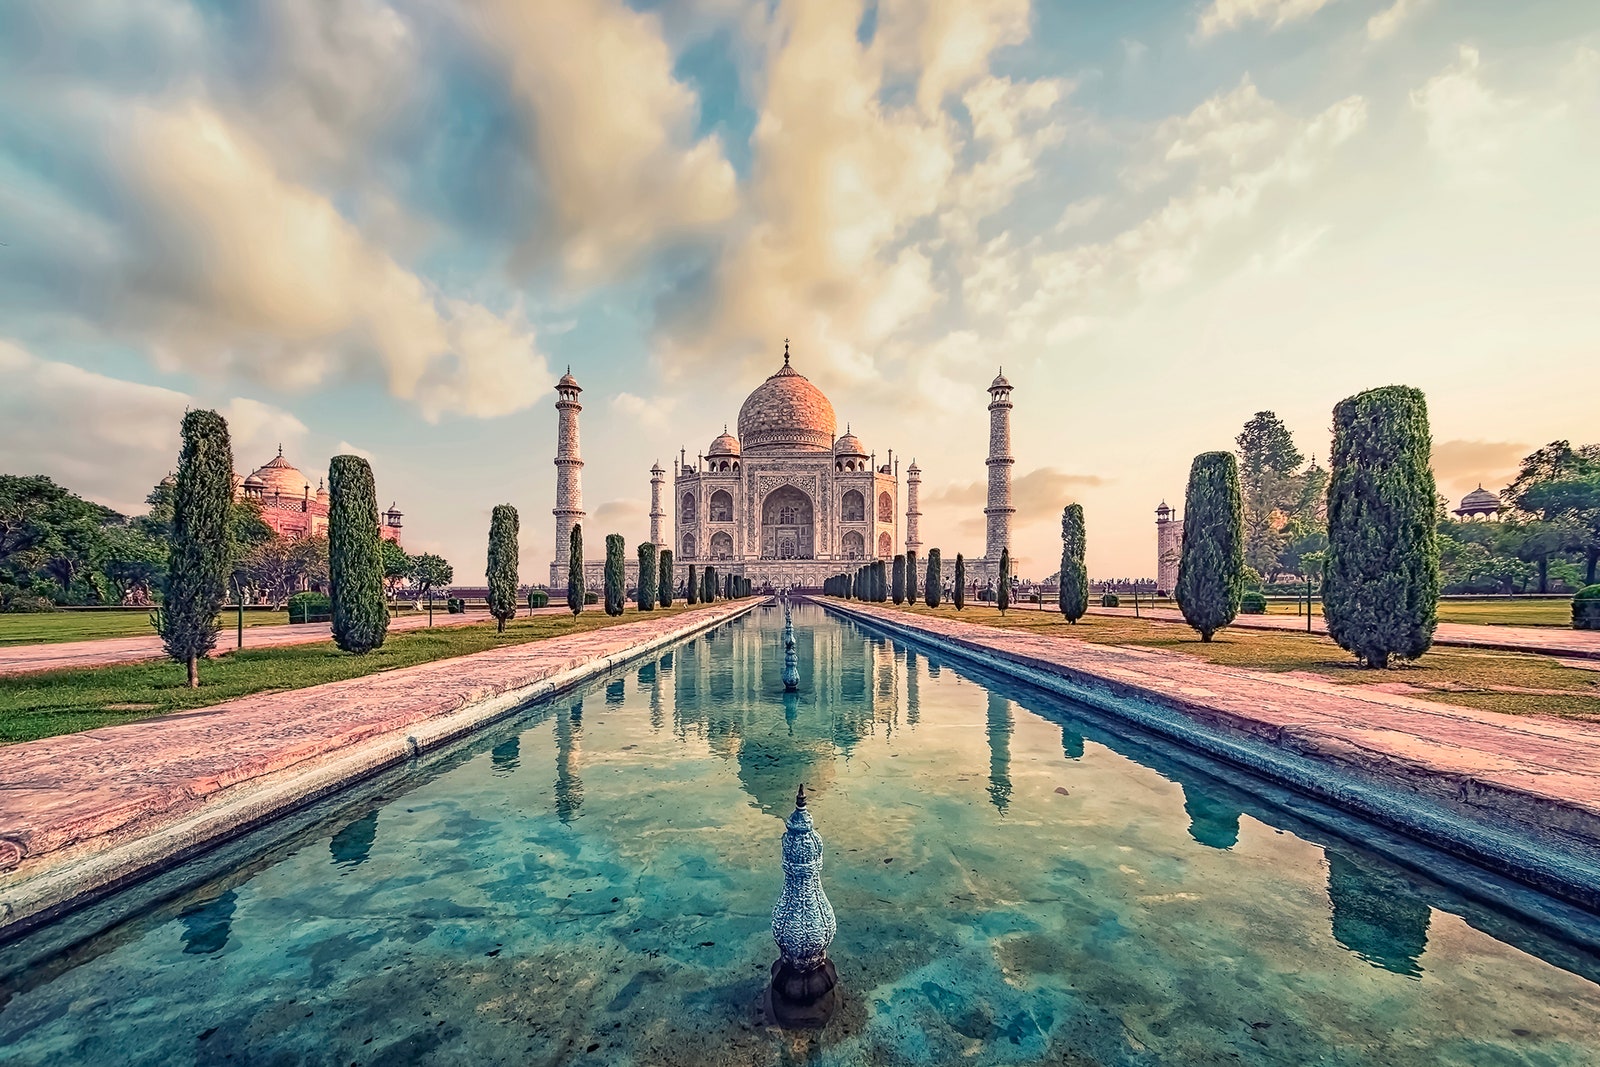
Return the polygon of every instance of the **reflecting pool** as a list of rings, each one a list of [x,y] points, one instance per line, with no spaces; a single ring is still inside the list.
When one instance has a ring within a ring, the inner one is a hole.
[[[795,610],[802,692],[782,693],[781,611],[771,607],[529,712],[421,768],[323,806],[304,829],[63,952],[3,978],[0,1061],[31,1063],[169,1063],[1062,1064],[1591,1064],[1600,1062],[1600,959],[1346,840],[1316,830],[1225,773],[1103,724],[1086,710],[897,643],[803,605]],[[781,884],[777,842],[800,781],[827,850],[823,877],[840,924],[831,952],[846,992],[839,1014],[821,1035],[788,1035],[763,1025],[758,1004],[775,950],[767,923]]]

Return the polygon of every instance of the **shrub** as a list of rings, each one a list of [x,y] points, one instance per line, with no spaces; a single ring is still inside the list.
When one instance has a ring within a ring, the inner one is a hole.
[[[224,602],[233,546],[230,524],[234,476],[230,437],[226,421],[214,411],[197,410],[186,413],[182,425],[182,446],[174,489],[170,552],[162,611],[159,616],[164,649],[173,660],[186,664],[189,687],[199,687],[198,663],[215,645],[218,629],[218,615]],[[373,537],[376,541],[376,505],[374,501]],[[381,567],[378,596],[381,608]]]
[[[623,614],[625,603],[625,539],[619,534],[611,534],[606,536],[606,547],[604,571],[604,591],[605,595],[604,608],[606,614],[614,617]]]
[[[1249,591],[1242,594],[1240,609],[1242,614],[1262,614],[1266,612],[1267,602],[1265,597],[1262,593],[1255,591]]]
[[[464,613],[466,609],[464,599],[460,598],[450,597],[447,600],[447,610],[449,614],[460,614]]]
[[[289,597],[287,602],[288,612],[288,621],[292,624],[326,621],[331,617],[331,599],[325,595],[314,592],[300,592]]]
[[[1243,512],[1236,459],[1231,451],[1200,453],[1192,463],[1185,499],[1185,518],[1178,579],[1174,593],[1186,621],[1207,642],[1237,616],[1244,587],[1244,553]]]
[[[953,604],[957,611],[964,609],[965,599],[966,571],[963,554],[958,553],[954,567]]]
[[[1120,606],[1120,600],[1117,594],[1111,593],[1106,593],[1102,595],[1100,602],[1102,607],[1111,608],[1115,608]]]
[[[588,606],[597,605],[600,599],[599,594],[592,591],[585,591],[582,599],[582,603]]]
[[[1572,598],[1572,628],[1577,629],[1600,630],[1600,584],[1583,587]]]
[[[528,607],[531,609],[543,608],[548,606],[549,600],[548,592],[543,590],[533,590],[528,593],[527,600]]]
[[[365,459],[350,454],[332,457],[328,482],[330,497],[328,521],[329,555],[333,638],[340,649],[361,655],[381,647],[386,637],[388,617],[383,585],[384,571],[379,532],[379,516],[371,467]]]
[[[1063,510],[1061,534],[1063,545],[1059,578],[1058,607],[1065,618],[1073,624],[1086,613],[1088,602],[1089,586],[1085,560],[1086,532],[1083,508],[1078,504],[1070,504]]]
[[[47,613],[56,610],[54,605],[49,599],[22,592],[17,592],[0,596],[0,613]]]
[[[1328,634],[1367,667],[1386,668],[1391,658],[1416,659],[1430,648],[1436,624],[1440,580],[1435,481],[1430,464],[1431,443],[1425,398],[1419,390],[1400,385],[1370,390],[1340,402],[1334,409],[1333,443],[1328,490],[1328,539],[1322,591]]]
[[[519,522],[516,508],[508,503],[493,507],[489,537],[486,574],[488,585],[488,605],[491,615],[497,620],[497,632],[503,632],[506,622],[515,617],[518,579],[518,544]]]

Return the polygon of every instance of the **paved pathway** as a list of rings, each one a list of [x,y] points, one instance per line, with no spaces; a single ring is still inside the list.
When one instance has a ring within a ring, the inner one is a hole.
[[[1438,645],[1472,647],[1544,654],[1565,657],[1600,659],[1600,631],[1585,631],[1550,627],[1468,624],[1442,622],[1437,625],[1434,641]],[[1264,614],[1238,616],[1232,625],[1238,627],[1306,632],[1305,616]],[[1156,621],[1184,623],[1182,613],[1175,609],[1143,607],[1139,609],[1140,617]],[[1106,608],[1091,606],[1088,611],[1093,614],[1134,617],[1133,608]],[[1312,616],[1312,630],[1317,633],[1327,632],[1322,616]]]
[[[159,659],[165,656],[159,636],[150,635],[0,647],[0,676],[70,668],[91,667]],[[331,625],[327,623],[253,625],[244,629],[244,648],[249,649],[312,643],[331,639]],[[487,611],[472,611],[454,616],[440,609],[433,614],[433,626],[455,626],[490,621]],[[390,619],[390,633],[401,632],[429,626],[426,611],[414,614],[409,613]],[[214,656],[236,650],[236,630],[224,624]],[[536,614],[558,614],[568,609],[560,606],[535,609]]]
[[[326,791],[481,726],[530,697],[530,686],[565,684],[602,671],[645,646],[658,646],[745,612],[763,601],[757,598],[656,617],[294,691],[252,695],[207,708],[0,748],[0,929],[95,883],[123,879],[230,828],[188,829],[209,808],[231,805],[247,809],[231,825],[261,820],[319,790]],[[113,862],[106,854],[130,842],[138,856]],[[260,798],[275,782],[281,796],[269,803]],[[162,847],[148,842],[161,833],[176,837]],[[290,777],[300,785],[286,791],[280,784]]]
[[[1576,840],[1592,871],[1600,871],[1600,727],[1560,719],[1509,715],[1430,703],[1400,695],[1347,688],[1309,678],[1218,666],[1176,652],[1104,645],[851,602],[840,609],[938,638],[996,664],[1010,663],[1115,696],[1141,696],[1215,733],[1266,745],[1265,751],[1313,760],[1367,782],[1423,798],[1521,838],[1552,834],[1559,849]],[[1599,879],[1588,890],[1600,905]]]

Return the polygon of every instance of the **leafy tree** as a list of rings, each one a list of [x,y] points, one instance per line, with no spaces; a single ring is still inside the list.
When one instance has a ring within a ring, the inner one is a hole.
[[[108,532],[124,522],[118,513],[77,496],[44,476],[0,475],[0,588],[9,587],[61,603],[78,603],[103,600],[106,582],[101,569],[107,547]]]
[[[1203,642],[1211,641],[1215,631],[1231,623],[1239,611],[1245,578],[1244,541],[1238,467],[1233,453],[1211,452],[1198,455],[1192,464],[1185,500],[1185,517],[1179,571],[1175,595],[1186,621],[1200,634]]]
[[[383,646],[388,628],[388,611],[384,596],[378,508],[372,471],[368,461],[358,456],[342,455],[331,459],[328,482],[330,496],[328,530],[333,638],[343,651],[361,655]]]
[[[697,575],[696,565],[690,563],[688,567],[685,584],[685,600],[687,605],[696,606],[700,600],[700,590]]]
[[[165,650],[171,658],[186,665],[188,686],[199,687],[198,663],[215,645],[233,550],[230,522],[233,487],[233,460],[227,422],[214,411],[196,410],[186,413],[181,429],[182,445],[174,486],[170,549],[163,607],[158,617]]]
[[[1063,546],[1060,572],[1058,578],[1058,607],[1068,622],[1074,624],[1087,612],[1089,585],[1085,559],[1086,533],[1084,513],[1081,504],[1072,504],[1063,509],[1061,537]]]
[[[234,552],[233,563],[239,563],[252,547],[270,540],[277,535],[263,518],[260,503],[245,499],[231,499],[229,521]],[[165,544],[170,543],[173,517],[173,499],[176,483],[174,478],[168,478],[157,484],[146,497],[146,503],[150,506],[148,512],[131,520],[131,524],[147,535]]]
[[[294,557],[294,545],[286,539],[276,537],[251,547],[236,569],[236,573],[241,583],[254,589],[257,596],[275,607],[283,602],[296,585],[295,576],[297,569]]]
[[[1280,570],[1280,556],[1289,541],[1285,528],[1292,511],[1309,503],[1304,499],[1305,483],[1295,472],[1304,460],[1285,424],[1272,411],[1261,411],[1251,419],[1237,438],[1239,475],[1242,499],[1246,563],[1262,574],[1274,579]]]
[[[130,524],[118,523],[103,527],[100,566],[114,603],[149,602],[164,577],[168,553],[166,545]]]
[[[905,595],[907,604],[914,605],[918,599],[916,586],[917,582],[917,568],[915,551],[906,552],[905,583]]]
[[[606,536],[606,548],[604,572],[604,609],[607,615],[615,617],[623,614],[625,606],[625,547],[624,538],[619,534],[611,534]]]
[[[999,563],[996,595],[998,608],[1003,616],[1010,604],[1011,582],[1011,561],[1008,548],[1004,548]]]
[[[964,608],[965,598],[966,572],[964,556],[958,552],[955,563],[954,571],[953,604],[956,610],[960,611]]]
[[[492,511],[488,546],[486,576],[488,587],[488,604],[490,612],[497,622],[497,632],[503,632],[507,621],[514,619],[518,607],[519,517],[516,508],[509,504],[496,505]]]
[[[658,563],[656,546],[652,543],[646,542],[637,546],[638,566],[638,574],[637,603],[640,611],[654,611]]]
[[[383,539],[380,544],[386,594],[391,599],[395,596],[402,584],[410,579],[414,566],[413,558],[397,543],[391,540]]]
[[[567,595],[569,611],[576,617],[582,612],[585,604],[585,587],[582,527],[575,523],[569,536],[569,563],[567,581]]]
[[[928,552],[927,574],[925,585],[925,604],[931,608],[936,608],[940,605],[942,590],[942,567],[941,552],[937,547]]]
[[[893,561],[892,584],[892,600],[897,606],[905,602],[906,555],[897,553]]]
[[[430,553],[424,553],[413,557],[413,568],[410,579],[420,595],[428,597],[431,604],[433,593],[437,590],[448,588],[453,580],[453,568],[443,557]]]
[[[1519,510],[1537,515],[1547,523],[1561,531],[1561,548],[1583,552],[1586,576],[1585,585],[1594,585],[1600,553],[1600,469],[1591,474],[1567,475],[1533,483],[1514,499]],[[1541,564],[1539,592],[1547,592],[1548,557]]]
[[[1435,627],[1440,578],[1435,483],[1430,464],[1431,445],[1425,396],[1418,390],[1399,385],[1365,391],[1338,403],[1334,410],[1334,442],[1328,500],[1329,542],[1322,593],[1329,635],[1368,667],[1384,668],[1394,656],[1415,660],[1430,648]]]
[[[674,554],[672,549],[662,548],[659,554],[659,561],[657,587],[658,598],[661,606],[665,608],[671,608],[674,591]]]

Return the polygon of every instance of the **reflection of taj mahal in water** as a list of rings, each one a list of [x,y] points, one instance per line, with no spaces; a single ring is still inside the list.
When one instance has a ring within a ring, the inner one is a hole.
[[[689,564],[714,566],[721,573],[748,577],[756,587],[819,588],[826,578],[905,551],[922,552],[918,530],[920,471],[914,460],[906,469],[903,504],[899,465],[891,450],[882,463],[849,428],[839,437],[834,408],[823,392],[792,367],[786,342],[782,366],[748,395],[738,413],[736,435],[723,430],[690,465],[683,450],[674,470],[669,500],[663,502],[666,472],[657,464],[651,471],[651,540],[660,548],[672,548],[681,578]],[[983,582],[996,568],[1002,550],[1009,547],[1011,518],[1010,382],[998,375],[989,388],[990,435],[987,534],[984,556],[968,560],[968,579]],[[556,550],[550,573],[550,589],[565,589],[571,529],[583,523],[578,422],[580,385],[568,372],[557,385],[559,417],[556,502]],[[592,590],[602,582],[602,531],[584,528],[585,581]],[[944,546],[945,567],[953,567],[957,546]],[[629,552],[628,582],[636,581],[637,563]],[[664,527],[670,510],[672,533]]]

